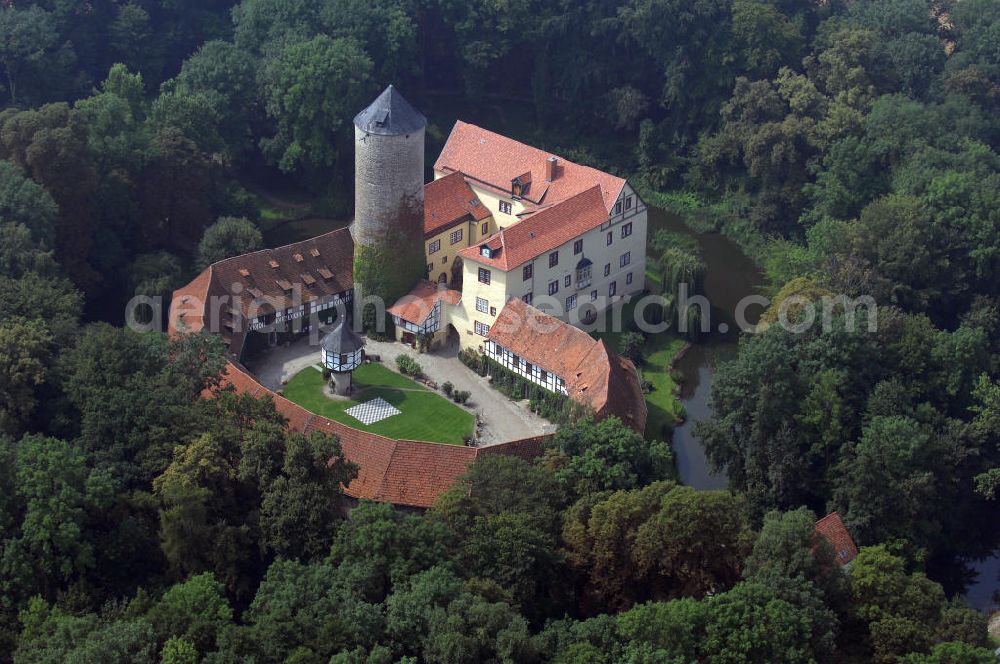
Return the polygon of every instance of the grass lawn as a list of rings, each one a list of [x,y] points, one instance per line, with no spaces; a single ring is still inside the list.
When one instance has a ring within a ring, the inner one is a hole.
[[[354,428],[394,438],[436,442],[460,445],[464,444],[464,436],[472,435],[475,419],[473,415],[442,396],[380,364],[363,364],[353,373],[354,393],[351,400],[333,400],[325,395],[322,373],[311,366],[296,374],[283,389],[282,395],[314,413],[346,424]],[[344,412],[355,405],[380,397],[403,412],[367,426]]]
[[[669,437],[666,433],[684,415],[684,409],[674,392],[677,385],[668,370],[669,363],[685,344],[685,340],[667,332],[647,338],[645,350],[645,363],[639,370],[642,378],[651,382],[656,389],[646,396],[648,414],[645,432],[649,439],[666,439],[669,443]]]

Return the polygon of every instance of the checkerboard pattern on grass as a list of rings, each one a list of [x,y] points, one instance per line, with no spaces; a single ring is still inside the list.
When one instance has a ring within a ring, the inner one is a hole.
[[[366,425],[372,424],[401,413],[401,411],[390,404],[382,398],[379,397],[372,400],[359,404],[348,409],[345,412]]]

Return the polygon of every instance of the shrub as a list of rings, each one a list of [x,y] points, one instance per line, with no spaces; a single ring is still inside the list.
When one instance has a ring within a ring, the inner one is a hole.
[[[454,388],[452,382],[444,382],[441,387],[442,390],[447,396],[451,396]]]
[[[655,387],[651,380],[646,379],[641,380],[641,389],[644,394],[649,394],[655,390]]]
[[[397,356],[396,360],[397,368],[402,374],[415,377],[420,375],[422,372],[421,366],[410,356],[404,354]]]
[[[487,366],[485,356],[471,349],[462,349],[459,353],[459,359],[468,367],[473,371],[482,376],[487,375]]]
[[[638,332],[627,332],[620,337],[619,344],[619,351],[621,355],[631,360],[637,364],[641,364],[643,359],[643,348],[645,340],[642,334]]]
[[[324,381],[326,381],[330,379],[331,375],[331,371],[328,367],[324,366],[322,368],[322,374]]]
[[[461,390],[463,391],[454,391],[452,395],[453,400],[457,403],[461,404],[465,404],[471,395],[472,394],[468,391]]]

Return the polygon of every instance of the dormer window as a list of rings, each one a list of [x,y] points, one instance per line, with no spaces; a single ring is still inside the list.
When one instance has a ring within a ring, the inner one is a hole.
[[[527,196],[530,187],[531,179],[531,173],[528,172],[513,179],[511,183],[511,194],[514,199],[518,199]]]
[[[480,251],[480,255],[487,258],[493,258],[493,250],[487,245],[482,245]]]

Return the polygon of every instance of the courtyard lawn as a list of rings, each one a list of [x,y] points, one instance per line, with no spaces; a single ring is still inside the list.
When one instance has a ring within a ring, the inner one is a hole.
[[[463,445],[465,436],[472,436],[475,419],[472,414],[440,395],[379,363],[363,364],[353,374],[354,392],[350,400],[334,400],[325,395],[322,372],[313,367],[308,367],[294,376],[283,389],[282,395],[313,413],[348,425],[354,428],[394,438]],[[401,411],[401,413],[366,426],[344,411],[360,403],[381,397]]]

